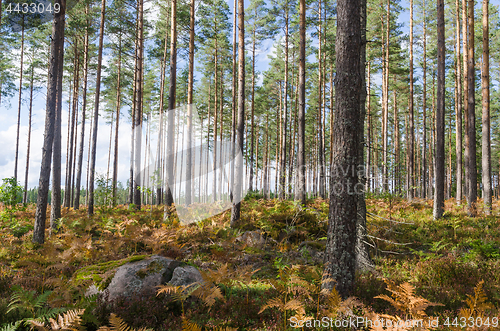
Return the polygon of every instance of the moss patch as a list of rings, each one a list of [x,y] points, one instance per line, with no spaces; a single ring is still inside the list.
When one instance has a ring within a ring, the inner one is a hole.
[[[135,255],[124,259],[105,262],[85,267],[78,270],[74,273],[72,282],[76,285],[80,285],[86,283],[91,279],[99,290],[104,290],[108,286],[112,279],[115,273],[117,268],[127,263],[131,262],[140,261],[150,256],[148,255]]]

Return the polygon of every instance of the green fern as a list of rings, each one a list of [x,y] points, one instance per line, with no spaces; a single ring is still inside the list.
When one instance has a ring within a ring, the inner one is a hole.
[[[64,308],[53,308],[48,306],[47,301],[52,292],[50,291],[45,292],[37,296],[35,291],[27,291],[17,286],[18,287],[14,287],[14,292],[11,297],[6,314],[15,311],[27,311],[30,315],[30,317],[25,318],[16,322],[16,323],[9,325],[7,330],[17,330],[22,325],[29,325],[31,321],[34,321],[42,323],[46,323],[51,319],[68,310]]]
[[[19,320],[19,321],[5,325],[4,326],[0,328],[0,331],[14,331],[18,329],[21,325],[23,322],[23,320]]]

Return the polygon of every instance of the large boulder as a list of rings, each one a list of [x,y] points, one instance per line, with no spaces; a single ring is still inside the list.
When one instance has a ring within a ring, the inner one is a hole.
[[[106,289],[109,293],[109,299],[113,300],[119,297],[129,297],[135,295],[150,296],[155,295],[159,285],[163,285],[168,283],[175,286],[182,285],[188,285],[203,281],[200,272],[194,267],[188,266],[184,263],[160,256],[154,255],[139,261],[129,262],[117,268],[115,273]],[[87,291],[87,295],[102,292],[93,286]]]

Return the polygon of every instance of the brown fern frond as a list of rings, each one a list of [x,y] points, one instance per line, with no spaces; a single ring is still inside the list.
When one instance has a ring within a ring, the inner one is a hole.
[[[82,309],[77,310],[71,310],[61,314],[56,317],[56,319],[49,318],[50,328],[47,328],[43,322],[35,320],[30,320],[32,327],[36,329],[42,331],[54,331],[58,330],[65,331],[81,331],[86,329],[81,325],[81,316],[85,311],[86,310]]]
[[[132,329],[131,327],[127,325],[127,323],[113,313],[111,313],[110,317],[111,331],[132,331]]]
[[[304,315],[305,313],[305,309],[303,303],[299,301],[296,299],[292,299],[285,303],[284,308],[284,310],[292,310],[300,314]]]
[[[459,312],[459,317],[468,320],[472,317],[475,321],[478,317],[485,320],[486,310],[493,308],[491,304],[487,302],[487,297],[483,289],[484,280],[481,280],[474,289],[474,296],[467,294],[467,298],[465,301],[467,308],[461,308]],[[455,331],[460,329],[455,327]]]
[[[30,320],[30,325],[31,323],[32,328],[35,328],[40,331],[50,331],[50,330],[46,328],[44,323],[40,321],[36,320]]]
[[[202,331],[202,329],[195,323],[190,322],[187,318],[183,317],[182,322],[182,331]]]
[[[379,298],[389,302],[396,309],[410,316],[414,319],[421,319],[427,317],[425,309],[430,306],[442,306],[442,304],[437,303],[433,303],[421,297],[415,296],[414,292],[414,288],[410,283],[405,283],[398,285],[388,279],[384,279],[387,285],[387,289],[391,294],[393,298],[386,295],[379,295],[374,298]]]
[[[223,300],[224,300],[224,298],[221,292],[220,288],[214,285],[210,286],[211,285],[205,285],[201,286],[198,286],[191,294],[201,299],[208,306],[210,310],[214,303],[215,303],[216,299]]]
[[[57,317],[57,321],[51,318],[49,320],[52,330],[67,330],[76,331],[81,329],[80,323],[82,322],[81,317],[85,311],[83,308],[78,310],[72,310],[65,313],[61,314]]]
[[[275,298],[269,299],[265,305],[260,309],[259,314],[263,312],[264,310],[275,307],[279,309],[279,310],[283,310],[284,306],[285,306],[284,303],[280,300],[281,299],[277,297]]]

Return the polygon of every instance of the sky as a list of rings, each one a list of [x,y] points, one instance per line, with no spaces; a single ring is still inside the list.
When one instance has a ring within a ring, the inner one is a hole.
[[[0,179],[14,176],[14,169],[16,146],[17,112],[17,94],[13,97],[7,100],[3,97],[0,107]],[[44,131],[45,115],[45,91],[36,93],[33,105],[32,126],[28,186],[30,188],[37,186],[40,169]],[[129,175],[130,139],[130,121],[122,116],[119,134],[119,159],[118,180],[125,184]],[[21,114],[21,122],[19,140],[18,177],[20,184],[24,186],[24,175],[26,167],[26,155],[28,131],[28,92],[24,92]],[[99,118],[96,167],[97,174],[105,174],[107,170],[108,156],[109,152],[110,126],[104,124],[104,118]],[[64,183],[68,123],[68,96],[66,92],[63,96],[62,137],[62,183]],[[270,61],[268,55],[274,52],[273,41],[269,40],[263,43],[257,54],[257,70],[262,72],[266,70]],[[407,33],[409,23],[408,1],[402,1],[401,5],[406,9],[399,18],[399,22],[404,24],[403,32]],[[85,149],[88,145],[90,122],[87,120],[85,138]],[[86,173],[87,155],[84,155],[84,174]],[[500,0],[490,0],[490,4],[500,5]],[[228,1],[231,13],[233,9],[233,0]],[[263,77],[259,77],[260,82]],[[248,1],[244,2],[248,5]]]

